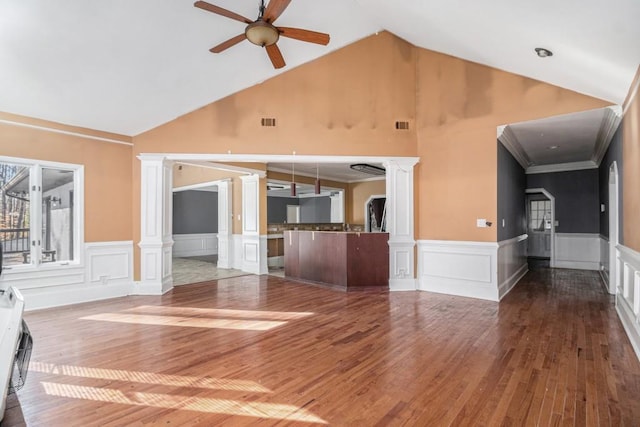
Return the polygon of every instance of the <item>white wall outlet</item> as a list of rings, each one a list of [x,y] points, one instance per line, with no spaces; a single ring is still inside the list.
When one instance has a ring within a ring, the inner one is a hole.
[[[480,228],[486,228],[487,226],[486,219],[477,219],[477,227]]]

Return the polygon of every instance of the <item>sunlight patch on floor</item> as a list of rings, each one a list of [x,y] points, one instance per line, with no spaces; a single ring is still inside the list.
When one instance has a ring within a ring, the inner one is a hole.
[[[316,314],[312,312],[291,312],[269,311],[247,310],[225,309],[217,309],[186,307],[172,307],[143,305],[126,310],[127,312],[142,313],[165,314],[189,316],[212,316],[230,318],[268,320],[292,320],[304,318]]]
[[[84,320],[88,320],[150,325],[190,327],[218,329],[246,330],[257,331],[266,331],[288,323],[283,321],[253,320],[227,319],[221,319],[190,317],[145,315],[110,313],[103,313],[101,314],[86,316],[79,319]]]
[[[55,364],[32,361],[29,366],[29,371],[59,375],[88,378],[123,381],[181,387],[189,387],[219,390],[265,393],[270,393],[271,390],[253,381],[215,378],[160,374],[149,372],[107,369]]]
[[[46,394],[52,396],[140,406],[145,406],[169,409],[184,410],[240,416],[304,422],[328,424],[324,420],[304,409],[292,405],[261,402],[244,402],[234,400],[194,397],[152,393],[134,392],[125,393],[119,390],[46,382],[41,382]]]

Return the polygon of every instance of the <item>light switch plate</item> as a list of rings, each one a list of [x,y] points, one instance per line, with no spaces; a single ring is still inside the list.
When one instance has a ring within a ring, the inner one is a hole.
[[[485,228],[487,227],[486,220],[487,219],[477,219],[477,227],[480,228]]]

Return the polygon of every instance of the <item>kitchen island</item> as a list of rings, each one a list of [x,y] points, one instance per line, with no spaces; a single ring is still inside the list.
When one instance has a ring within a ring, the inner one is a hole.
[[[346,291],[369,290],[388,290],[389,270],[389,262],[388,233],[341,232],[321,231],[284,231],[284,253],[285,277],[290,279],[328,286]]]

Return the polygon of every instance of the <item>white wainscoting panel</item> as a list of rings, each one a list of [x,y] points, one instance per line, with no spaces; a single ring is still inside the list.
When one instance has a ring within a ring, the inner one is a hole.
[[[526,234],[507,240],[498,243],[497,269],[498,271],[498,287],[499,299],[503,298],[518,282],[528,271],[527,252],[527,240],[528,236]]]
[[[3,283],[2,287],[15,286],[24,295],[26,310],[40,309],[130,295],[133,287],[133,241],[116,241],[114,242],[104,242],[84,243],[84,264],[76,265],[58,265],[50,266],[44,265],[40,268],[21,271],[17,269],[4,271],[1,279]]]
[[[490,300],[499,302],[497,265],[498,243],[488,242],[440,241],[428,240],[418,240],[418,289],[427,291]]]
[[[599,270],[601,261],[600,252],[600,238],[599,234],[583,233],[555,233],[555,267],[560,268],[591,270]]]
[[[620,273],[616,295],[616,309],[626,332],[639,359],[640,359],[640,253],[622,245],[618,245]]]
[[[232,269],[242,270],[243,266],[243,236],[240,234],[234,234],[230,237],[232,237],[232,257],[230,265]]]
[[[600,263],[599,268],[603,281],[609,286],[609,270],[610,266],[609,255],[609,239],[601,234],[600,237]]]
[[[218,241],[216,233],[201,233],[197,234],[174,234],[173,239],[174,243],[173,248],[173,257],[186,257],[195,256],[214,255],[218,253]]]

